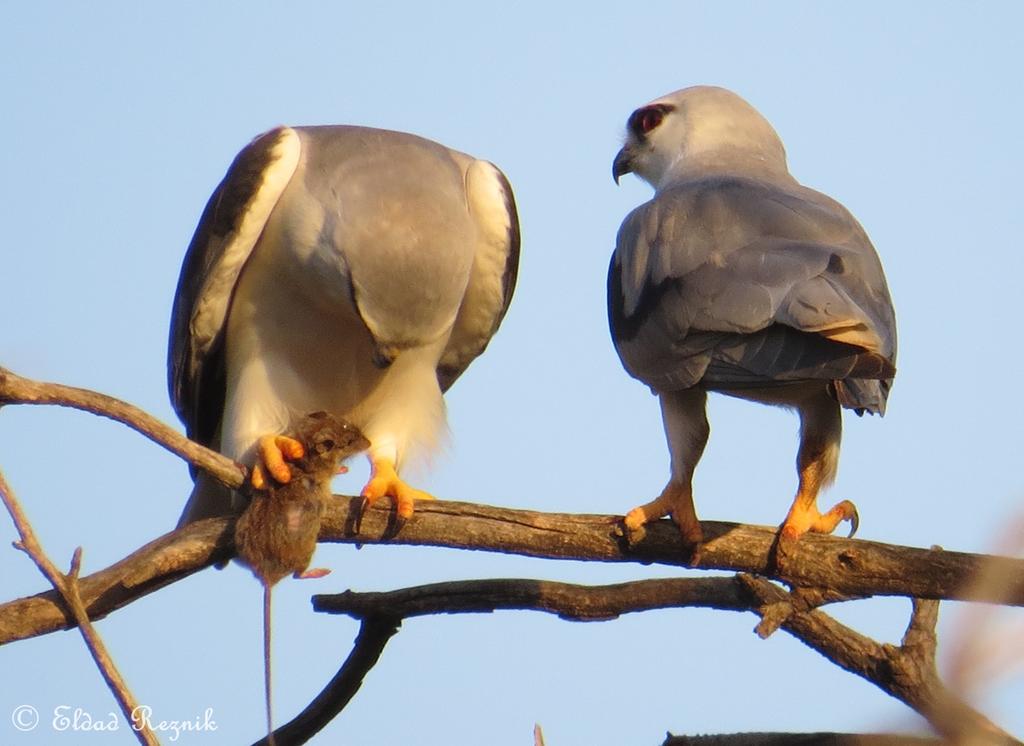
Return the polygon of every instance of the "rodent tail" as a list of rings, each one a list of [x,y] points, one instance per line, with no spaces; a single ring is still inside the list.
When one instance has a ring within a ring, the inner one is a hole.
[[[263,632],[265,679],[265,698],[268,740],[269,746],[276,746],[273,731],[271,674],[271,594],[272,588],[269,583],[264,582],[264,592],[263,605],[264,609],[263,620]]]

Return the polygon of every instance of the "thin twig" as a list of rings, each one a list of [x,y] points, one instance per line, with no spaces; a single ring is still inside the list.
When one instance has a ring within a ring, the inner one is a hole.
[[[27,517],[1,471],[0,474],[0,498],[10,514],[21,539],[14,545],[29,556],[63,599],[71,613],[99,670],[140,742],[149,746],[153,746],[159,743],[146,721],[137,721],[138,704],[109,654],[106,647],[90,620],[79,592],[79,576],[82,552],[80,547],[75,550],[69,574],[63,574],[49,559],[38,540]]]

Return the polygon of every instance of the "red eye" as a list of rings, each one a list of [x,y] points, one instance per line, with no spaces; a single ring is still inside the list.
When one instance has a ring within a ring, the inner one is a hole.
[[[646,134],[655,128],[663,120],[663,115],[660,111],[648,109],[642,113],[639,121],[639,125],[642,132]]]
[[[638,137],[642,138],[660,125],[665,115],[673,108],[665,104],[656,104],[636,110],[631,116],[628,123],[629,129]]]

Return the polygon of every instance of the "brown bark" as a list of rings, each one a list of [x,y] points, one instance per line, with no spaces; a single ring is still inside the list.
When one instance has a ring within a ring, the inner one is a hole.
[[[901,595],[920,598],[974,600],[1024,606],[1024,560],[898,546],[826,536],[805,536],[782,572],[774,570],[771,555],[775,532],[767,527],[704,521],[702,525],[707,541],[697,568],[754,573],[802,587],[830,589],[828,600],[876,595]],[[361,536],[350,533],[360,498],[338,495],[325,514],[320,541],[366,544],[408,544],[482,550],[558,559],[687,566],[687,553],[674,526],[665,520],[649,527],[645,539],[630,548],[618,534],[618,516],[542,513],[447,501],[420,503],[415,514],[394,537],[389,530],[392,514],[386,507],[371,508],[364,517]],[[114,565],[81,579],[81,595],[93,619],[99,618],[144,595],[210,565],[227,561],[233,556],[233,518],[208,519],[160,537]],[[0,644],[71,627],[72,622],[53,590],[0,605]],[[1000,573],[1007,583],[977,586],[970,581],[983,569]]]
[[[138,407],[110,396],[89,390],[55,383],[41,382],[22,377],[0,366],[0,405],[15,404],[54,405],[77,409],[121,422],[190,463],[206,471],[230,488],[243,485],[247,472],[245,468],[222,455],[188,439],[172,428]]]
[[[916,710],[947,738],[963,743],[992,744],[1013,743],[1012,738],[946,689],[938,677],[935,665],[937,601],[914,601],[914,612],[901,646],[881,644],[844,625],[818,609],[806,608],[806,599],[799,599],[766,579],[744,574],[726,578],[697,578],[648,580],[602,586],[591,586],[522,579],[445,582],[388,592],[318,595],[313,598],[314,610],[346,614],[361,620],[378,618],[401,619],[411,616],[454,613],[483,613],[509,609],[541,611],[574,621],[610,620],[624,613],[671,607],[699,607],[752,612],[762,617],[785,604],[789,612],[778,620],[780,627],[845,670],[855,673]]]

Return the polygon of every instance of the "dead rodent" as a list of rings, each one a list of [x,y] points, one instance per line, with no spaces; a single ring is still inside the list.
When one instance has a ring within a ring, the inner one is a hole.
[[[270,649],[271,627],[271,588],[289,573],[297,577],[318,577],[327,572],[306,572],[316,547],[324,506],[330,495],[330,480],[339,470],[343,460],[369,447],[369,443],[355,427],[324,412],[307,415],[291,435],[303,445],[304,456],[288,463],[291,473],[291,480],[283,485],[270,479],[266,489],[252,491],[251,501],[235,524],[235,540],[238,561],[249,567],[264,587],[264,662],[268,741],[273,746]]]
[[[329,484],[344,459],[369,447],[369,443],[355,427],[324,412],[307,415],[291,435],[303,445],[305,456],[288,463],[293,478],[287,483],[279,484],[270,479],[267,490],[253,490],[251,501],[236,523],[235,542],[239,560],[253,571],[261,582],[273,585],[289,574],[300,575],[307,569],[315,549],[325,502],[330,496]]]

